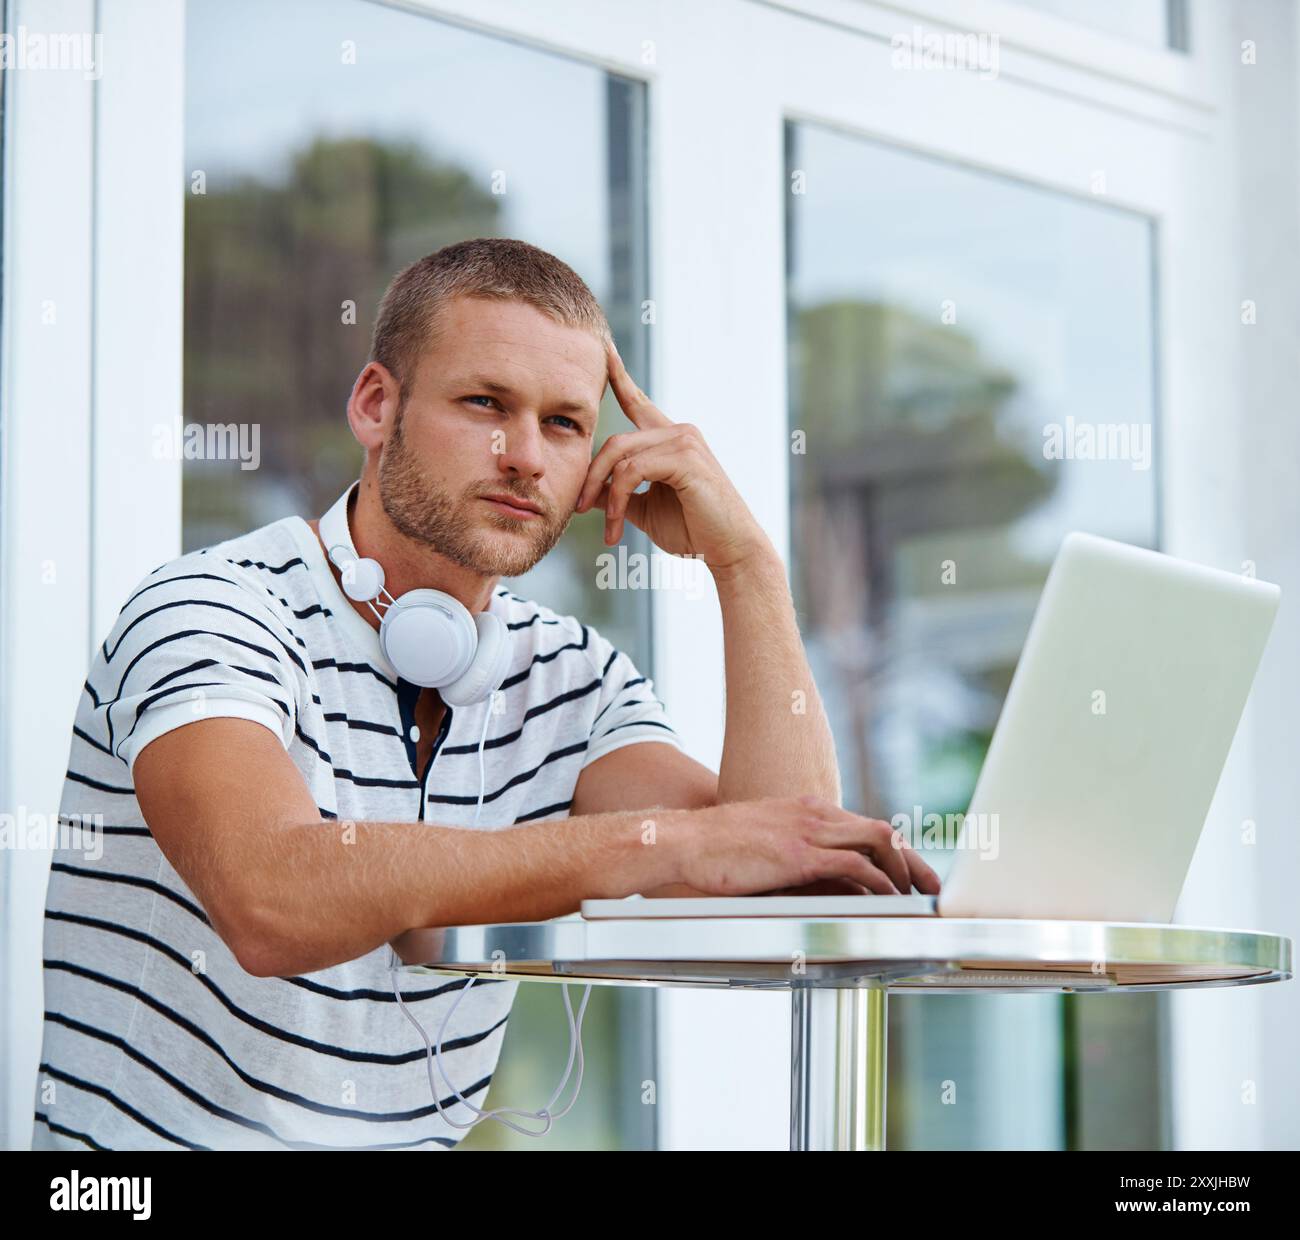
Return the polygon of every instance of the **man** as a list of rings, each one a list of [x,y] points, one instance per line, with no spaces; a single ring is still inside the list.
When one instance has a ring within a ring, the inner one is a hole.
[[[136,585],[93,663],[78,707],[61,813],[103,816],[102,857],[56,852],[46,901],[46,1018],[33,1143],[39,1148],[434,1148],[454,1146],[462,1134],[436,1111],[428,1092],[424,1049],[393,1003],[387,942],[409,927],[549,919],[575,911],[584,897],[809,890],[937,892],[936,876],[885,824],[841,811],[833,741],[801,646],[781,560],[694,427],[669,421],[629,379],[591,290],[565,263],[521,241],[480,239],[449,246],[398,273],[380,305],[369,360],[352,389],[346,413],[366,460],[347,516],[356,552],[381,564],[390,596],[432,587],[506,622],[512,662],[495,699],[462,707],[399,677],[379,646],[377,614],[346,596],[313,522],[292,517],[161,565]],[[497,583],[526,571],[557,543],[572,514],[603,509],[607,544],[617,543],[629,519],[667,553],[700,555],[714,574],[723,611],[728,704],[723,757],[717,774],[683,753],[650,681],[591,627],[510,594]],[[478,1106],[492,1077],[516,983],[489,979],[472,986],[445,1035],[443,1061],[456,1087]],[[404,997],[427,1030],[437,1030],[463,982],[412,984]],[[598,407],[607,380],[635,428],[592,450]],[[484,796],[477,830],[480,740],[486,727]],[[448,1115],[464,1123],[471,1113],[447,1094]],[[790,712],[793,691],[806,694],[806,713]]]

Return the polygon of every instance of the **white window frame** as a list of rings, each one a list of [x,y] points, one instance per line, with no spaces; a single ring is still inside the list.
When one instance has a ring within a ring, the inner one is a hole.
[[[0,809],[34,824],[36,814],[57,814],[70,737],[69,728],[85,671],[67,654],[87,651],[90,595],[92,320],[92,81],[76,70],[6,72],[3,295],[0,537]],[[0,850],[0,1145],[25,1148],[30,1138],[41,1023],[41,932],[48,849],[26,848]],[[93,0],[11,0],[5,30],[72,33],[94,30]]]

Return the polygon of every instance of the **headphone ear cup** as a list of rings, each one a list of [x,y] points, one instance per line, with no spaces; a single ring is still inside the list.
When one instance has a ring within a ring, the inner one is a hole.
[[[486,612],[478,612],[473,617],[478,636],[477,646],[472,664],[460,679],[440,690],[441,698],[453,707],[468,706],[487,699],[502,684],[509,670],[512,652],[509,631],[506,625],[499,617]]]
[[[386,658],[403,679],[420,686],[438,688],[446,684],[458,683],[472,673],[476,659],[478,640],[475,623],[468,610],[454,597],[433,589],[416,589],[404,593],[384,611],[380,626],[380,644]]]

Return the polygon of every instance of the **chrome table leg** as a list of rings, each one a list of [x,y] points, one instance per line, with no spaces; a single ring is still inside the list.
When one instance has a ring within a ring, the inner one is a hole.
[[[881,1150],[885,1149],[887,1016],[887,990],[879,985],[857,988],[799,987],[792,988],[791,1107],[791,1150]]]

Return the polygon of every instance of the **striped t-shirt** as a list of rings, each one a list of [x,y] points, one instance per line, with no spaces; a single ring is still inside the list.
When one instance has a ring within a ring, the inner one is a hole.
[[[371,628],[341,592],[310,525],[295,516],[168,562],[138,582],[93,661],[77,708],[60,810],[61,824],[102,822],[102,833],[61,831],[51,866],[44,929],[45,1013],[33,1140],[35,1148],[452,1148],[465,1133],[442,1120],[430,1096],[423,1041],[393,1000],[386,944],[355,960],[302,976],[261,978],[245,973],[151,836],[133,792],[133,760],[150,739],[200,717],[237,716],[260,722],[279,735],[325,820],[352,819],[471,826],[480,789],[479,744],[490,703],[447,709],[422,783],[416,776],[416,745],[410,734],[419,689],[396,676]],[[509,627],[514,655],[488,727],[480,830],[566,817],[583,766],[636,741],[678,742],[650,680],[593,628],[497,588],[489,606]],[[496,1065],[517,982],[480,978],[464,997],[445,1033],[442,1058],[455,1087],[481,1108]],[[432,1038],[465,982],[404,974],[402,997]],[[472,1114],[443,1088],[440,1102],[461,1123]]]

